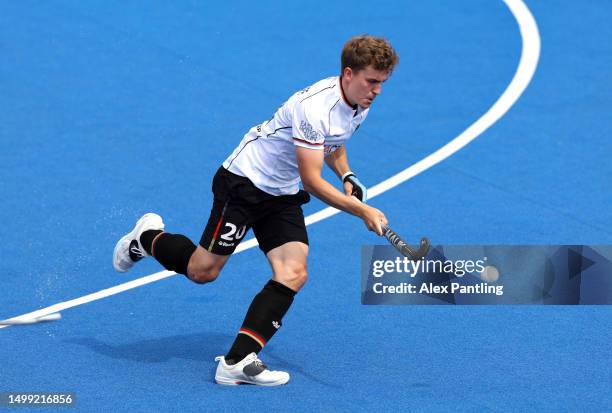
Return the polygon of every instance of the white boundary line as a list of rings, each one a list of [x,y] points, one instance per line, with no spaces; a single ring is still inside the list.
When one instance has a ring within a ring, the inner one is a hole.
[[[518,24],[522,40],[522,52],[517,70],[511,82],[503,93],[489,110],[458,136],[436,151],[402,171],[367,190],[370,198],[377,196],[408,180],[439,163],[464,147],[480,135],[504,115],[520,97],[530,82],[536,70],[540,54],[541,43],[537,25],[533,16],[522,0],[503,0],[514,16]],[[113,295],[176,275],[176,273],[169,271],[163,271],[71,300],[59,303],[25,314],[11,318],[6,321],[21,321],[47,315]],[[306,225],[310,225],[335,215],[340,211],[332,207],[328,207],[305,218]],[[234,253],[238,253],[256,246],[257,240],[253,238],[240,244]],[[0,324],[0,329],[9,326]]]

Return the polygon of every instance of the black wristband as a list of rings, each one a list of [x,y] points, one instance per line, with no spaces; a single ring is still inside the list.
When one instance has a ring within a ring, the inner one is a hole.
[[[345,183],[348,181],[351,176],[357,176],[352,172],[348,172],[350,173],[345,174],[342,179],[342,182]]]

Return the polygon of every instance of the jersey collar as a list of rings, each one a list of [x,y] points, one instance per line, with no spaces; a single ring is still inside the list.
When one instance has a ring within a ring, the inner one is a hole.
[[[344,94],[344,91],[342,87],[342,77],[338,75],[338,86],[337,91],[338,97],[342,100],[343,104],[341,106],[343,110],[348,114],[350,114],[354,117],[360,114],[366,110],[357,104],[351,106]]]
[[[360,112],[361,108],[357,105],[359,104],[351,105],[349,102],[344,93],[344,91],[342,85],[342,76],[338,76],[338,93],[340,98],[342,99],[343,103],[342,107],[350,111],[355,115]]]

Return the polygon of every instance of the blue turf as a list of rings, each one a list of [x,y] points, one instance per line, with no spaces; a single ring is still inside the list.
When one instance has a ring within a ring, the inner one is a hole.
[[[364,32],[387,35],[403,58],[366,122],[349,145],[351,164],[366,184],[373,185],[419,160],[462,132],[491,106],[513,78],[522,45],[515,20],[502,1],[434,1],[409,4],[401,1],[304,4],[265,2],[79,2],[4,2],[0,7],[0,212],[1,318],[18,315],[159,271],[157,263],[145,261],[127,275],[116,275],[109,264],[114,243],[144,211],[157,211],[171,230],[198,239],[210,208],[210,180],[216,169],[251,126],[265,119],[295,90],[338,71],[338,51],[347,37]],[[612,355],[610,348],[612,313],[609,307],[377,307],[360,305],[359,246],[381,242],[354,217],[339,215],[311,226],[310,280],[262,356],[273,368],[286,368],[293,376],[289,385],[274,390],[246,386],[230,390],[213,384],[214,356],[225,353],[250,301],[270,275],[264,256],[255,248],[233,257],[218,282],[201,287],[176,277],[66,311],[61,322],[0,330],[2,358],[0,391],[74,391],[81,411],[219,410],[352,411],[362,409],[384,411],[611,411]],[[457,155],[372,201],[412,241],[423,233],[439,244],[612,244],[611,174],[612,92],[611,7],[602,2],[527,2],[542,32],[542,52],[538,70],[527,91],[505,117]],[[323,205],[316,200],[304,208],[309,214]]]

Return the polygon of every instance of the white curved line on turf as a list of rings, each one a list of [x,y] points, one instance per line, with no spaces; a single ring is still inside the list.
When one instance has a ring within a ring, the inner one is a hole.
[[[504,115],[520,97],[530,82],[536,70],[540,52],[540,38],[537,25],[533,16],[522,0],[503,0],[517,21],[522,39],[522,49],[521,56],[517,70],[511,82],[503,93],[490,109],[468,128],[458,136],[436,151],[409,167],[380,183],[368,189],[368,194],[371,199],[408,180],[439,163],[464,147],[480,135]],[[47,315],[93,301],[166,278],[177,274],[170,271],[163,271],[112,287],[75,299],[57,304],[6,320],[7,321],[21,321]],[[305,218],[306,225],[310,225],[334,215],[340,211],[332,207],[328,207]],[[253,238],[243,242],[237,248],[235,253],[241,252],[257,245],[257,241]],[[0,325],[1,329],[9,325]]]

